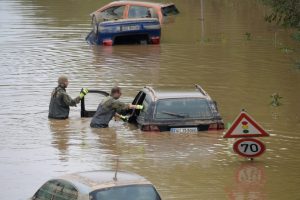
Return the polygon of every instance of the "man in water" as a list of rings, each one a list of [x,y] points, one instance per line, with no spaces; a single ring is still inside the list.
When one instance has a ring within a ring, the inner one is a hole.
[[[69,81],[68,83],[68,78],[65,76],[60,76],[58,79],[58,85],[53,91],[51,95],[51,98],[49,108],[49,113],[48,117],[50,118],[57,119],[67,119],[69,115],[70,108],[68,107],[72,106],[76,106],[84,96],[88,93],[88,89],[82,89],[82,90],[79,95],[79,96],[74,99],[72,99],[66,92],[66,88],[68,87]]]
[[[90,126],[93,128],[107,128],[110,121],[114,116],[118,117],[124,120],[126,120],[126,118],[118,113],[125,111],[129,109],[143,109],[143,105],[138,105],[126,104],[118,100],[121,96],[122,95],[121,90],[118,86],[111,88],[111,92],[110,96],[106,97],[99,105],[95,114],[92,119]]]

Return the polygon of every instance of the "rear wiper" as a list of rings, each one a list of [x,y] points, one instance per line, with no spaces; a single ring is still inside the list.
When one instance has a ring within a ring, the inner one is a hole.
[[[179,118],[184,118],[188,115],[184,115],[176,113],[175,113],[164,111],[163,111],[160,113],[167,114],[172,116],[181,117]]]

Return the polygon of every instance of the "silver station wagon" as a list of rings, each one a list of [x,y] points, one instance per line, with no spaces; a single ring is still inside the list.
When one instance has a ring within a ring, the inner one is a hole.
[[[115,171],[92,171],[88,172],[76,173],[60,177],[56,179],[52,179],[46,182],[34,195],[30,200],[161,200],[161,198],[154,186],[147,180],[143,177],[133,173],[121,171],[116,173]]]

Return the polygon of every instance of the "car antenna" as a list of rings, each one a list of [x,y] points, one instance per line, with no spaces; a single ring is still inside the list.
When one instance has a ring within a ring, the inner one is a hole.
[[[119,165],[119,158],[117,158],[116,161],[116,167],[115,174],[113,180],[116,181],[117,181],[117,176]]]

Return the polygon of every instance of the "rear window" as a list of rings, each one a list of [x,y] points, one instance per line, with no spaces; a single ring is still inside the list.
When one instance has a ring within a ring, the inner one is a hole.
[[[163,15],[166,16],[176,15],[180,13],[179,12],[175,5],[168,5],[170,6],[163,7],[162,10]]]
[[[156,111],[155,116],[156,119],[182,119],[186,118],[201,119],[209,119],[213,118],[213,115],[210,108],[207,100],[206,99],[194,98],[187,98],[185,99],[169,99],[159,100],[157,103]]]
[[[129,185],[131,186],[114,187],[98,190],[95,191],[90,194],[90,199],[93,200],[144,200],[161,200],[161,199],[157,192],[152,185]]]

